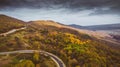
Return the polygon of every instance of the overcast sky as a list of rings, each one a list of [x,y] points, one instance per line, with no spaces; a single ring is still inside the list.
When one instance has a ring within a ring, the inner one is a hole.
[[[18,18],[25,21],[38,20],[53,20],[57,22],[59,22],[65,24],[72,24],[85,25],[83,26],[90,25],[94,25],[105,24],[120,23],[120,0],[0,0],[0,14],[3,14],[17,18]]]

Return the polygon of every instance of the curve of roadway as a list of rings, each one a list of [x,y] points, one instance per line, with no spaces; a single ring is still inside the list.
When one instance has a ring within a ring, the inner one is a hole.
[[[29,53],[40,52],[38,53],[42,54],[46,56],[49,56],[57,65],[57,67],[66,67],[63,61],[55,55],[51,53],[41,50],[19,50],[17,51],[4,52],[0,52],[0,55],[12,54],[19,53]]]

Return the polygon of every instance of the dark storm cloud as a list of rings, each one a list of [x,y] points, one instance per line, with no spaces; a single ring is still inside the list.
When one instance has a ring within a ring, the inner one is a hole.
[[[102,24],[119,23],[120,21],[120,0],[0,0],[0,14],[3,14],[17,18],[25,21],[36,20],[42,19],[43,20],[52,20],[66,24],[72,24],[87,25],[95,25]]]
[[[88,10],[93,9],[95,12],[95,14],[99,14],[103,13],[101,14],[108,13],[120,13],[120,0],[0,0],[0,9],[3,10],[1,9],[16,8],[37,8],[35,9],[44,8],[65,8],[78,11],[81,10]]]

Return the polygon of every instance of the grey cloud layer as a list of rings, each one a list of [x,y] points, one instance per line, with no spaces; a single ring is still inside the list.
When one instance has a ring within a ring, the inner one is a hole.
[[[7,7],[12,8],[20,8],[18,7],[23,8],[23,7],[26,8],[37,8],[35,9],[42,8],[46,8],[44,7],[49,8],[65,8],[77,10],[86,10],[93,9],[97,12],[95,12],[96,14],[101,13],[120,13],[120,0],[0,0],[0,9],[6,9]],[[106,8],[108,9],[105,9]]]
[[[52,20],[66,24],[72,24],[87,25],[107,24],[112,23],[119,23],[120,21],[120,0],[0,0],[0,14],[4,14],[10,16],[12,16],[25,21],[36,20],[42,19],[45,20]]]

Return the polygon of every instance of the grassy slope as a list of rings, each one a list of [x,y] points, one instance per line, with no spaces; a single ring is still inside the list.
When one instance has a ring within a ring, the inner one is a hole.
[[[23,27],[25,23],[23,21],[10,17],[4,15],[0,15],[0,33],[3,33],[13,29],[19,28]]]

